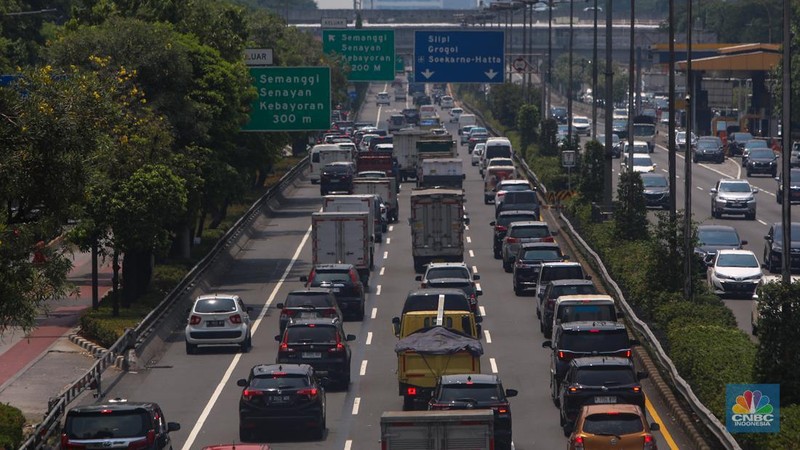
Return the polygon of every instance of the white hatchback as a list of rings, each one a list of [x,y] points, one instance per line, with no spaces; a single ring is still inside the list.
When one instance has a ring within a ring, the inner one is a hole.
[[[713,263],[708,269],[707,280],[713,292],[719,295],[737,295],[751,298],[763,278],[763,274],[758,259],[751,250],[735,250],[727,249],[718,251]]]
[[[243,352],[248,352],[252,345],[250,312],[252,308],[246,307],[239,296],[228,294],[209,294],[197,297],[190,312],[185,330],[186,350],[187,355],[195,353],[199,345],[220,345],[239,346]]]

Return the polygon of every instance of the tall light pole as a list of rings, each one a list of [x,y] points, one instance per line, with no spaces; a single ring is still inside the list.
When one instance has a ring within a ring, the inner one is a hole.
[[[675,21],[674,0],[669,0],[669,47],[668,76],[669,101],[668,110],[669,119],[668,128],[668,159],[669,181],[669,211],[671,223],[674,227],[677,216],[676,205],[676,171],[675,124],[675,60],[675,31],[674,33]],[[671,250],[674,254],[678,243],[671,243]],[[690,138],[687,142],[691,142]]]
[[[574,6],[574,2],[570,0],[570,12],[569,35],[569,43],[568,62],[569,68],[568,73],[567,96],[567,115],[568,127],[567,126],[568,135],[567,142],[572,144],[573,134],[573,123],[572,125],[573,115],[572,107],[573,101],[573,26]],[[572,145],[570,147],[572,150]]]
[[[628,134],[627,138],[628,146],[628,157],[630,162],[627,166],[629,172],[632,173],[633,167],[633,147],[634,129],[633,125],[636,112],[634,103],[635,79],[634,73],[635,65],[635,0],[630,0],[630,6],[631,10],[630,14],[629,55],[629,65],[628,74],[629,78],[628,107]]]
[[[693,21],[692,6],[693,0],[687,0],[687,40],[686,44],[687,58],[686,68],[687,72],[687,86],[688,92],[686,98],[686,133],[685,168],[685,187],[684,236],[684,296],[687,300],[692,298],[692,265],[693,251],[691,237],[692,206],[691,202],[692,194],[692,161],[691,157],[692,147],[692,123],[693,119],[694,87],[692,72],[692,35]]]
[[[597,43],[598,37],[598,11],[597,0],[594,0],[594,12],[593,45],[592,68],[592,120],[591,135],[592,139],[596,139],[597,119],[597,90],[598,72],[597,68],[598,62],[598,47]]]
[[[549,117],[552,104],[551,90],[552,88],[552,23],[553,19],[552,14],[554,0],[548,0],[548,54],[547,77],[546,87],[547,91],[547,110],[544,117]]]
[[[791,231],[791,211],[789,182],[790,178],[791,132],[791,56],[792,44],[791,21],[791,9],[790,0],[783,0],[783,50],[782,73],[782,164],[782,172],[781,183],[783,183],[782,197],[782,226],[783,230],[782,275],[782,282],[786,285],[791,283],[791,245],[792,240]]]
[[[606,43],[605,52],[606,52],[605,75],[605,145],[604,174],[604,183],[603,202],[606,210],[610,210],[612,206],[613,196],[613,187],[612,183],[613,169],[612,147],[613,145],[612,137],[613,131],[612,123],[613,115],[613,78],[612,55],[612,0],[606,0],[606,29],[605,33]]]

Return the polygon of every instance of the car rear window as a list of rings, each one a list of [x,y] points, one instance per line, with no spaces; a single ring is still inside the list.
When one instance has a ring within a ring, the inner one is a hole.
[[[336,328],[332,326],[327,326],[316,325],[312,326],[294,326],[287,328],[287,343],[325,343],[336,342]]]
[[[597,294],[596,287],[592,284],[586,284],[584,285],[573,285],[557,286],[553,286],[551,292],[551,298],[556,298],[560,296],[569,295],[590,295]]]
[[[327,166],[324,168],[324,172],[329,173],[342,174],[346,174],[348,171],[348,167],[343,165],[336,165],[332,166]]]
[[[585,367],[577,371],[575,382],[582,385],[589,386],[607,386],[635,384],[636,380],[632,369],[625,367],[601,366],[595,367]]]
[[[585,278],[582,268],[579,266],[564,266],[560,267],[548,267],[543,269],[541,276],[541,282],[548,282],[553,280],[566,279],[581,279]]]
[[[625,329],[613,330],[587,330],[578,331],[568,330],[561,335],[561,339],[558,346],[560,350],[585,353],[598,352],[612,352],[630,348],[630,342]]]
[[[427,271],[426,275],[426,279],[451,278],[460,278],[469,279],[470,277],[468,269],[464,267],[442,267],[440,268],[433,268]]]
[[[544,238],[550,236],[550,232],[547,226],[520,226],[516,227],[512,227],[510,232],[510,236],[514,237],[523,238]]]
[[[590,414],[585,420],[583,426],[583,432],[590,434],[599,434],[615,436],[630,434],[640,433],[644,431],[642,420],[638,415],[625,413],[611,414]]]
[[[90,439],[131,438],[145,435],[149,427],[148,412],[141,410],[128,410],[126,411],[114,411],[110,413],[92,412],[73,414],[68,415],[65,425],[66,433],[71,439]]]
[[[470,402],[474,401],[478,402],[485,401],[500,401],[503,397],[502,392],[497,384],[478,383],[468,385],[464,384],[450,385],[446,385],[442,386],[440,400],[449,401],[461,401]]]
[[[329,294],[325,293],[304,293],[302,294],[289,294],[284,303],[286,307],[300,307],[304,306],[325,307],[332,306],[330,301]]]
[[[553,261],[560,260],[562,256],[558,250],[552,249],[554,250],[528,250],[524,252],[522,259],[525,260],[532,261],[536,260],[541,261]]]
[[[580,321],[616,321],[616,311],[613,305],[609,304],[595,304],[589,303],[587,304],[562,304],[559,308],[558,317],[562,323]]]
[[[302,374],[288,374],[283,373],[264,376],[258,376],[251,379],[249,384],[252,388],[265,390],[270,389],[300,388],[309,386],[308,378]]]
[[[438,295],[409,295],[406,300],[403,308],[402,313],[417,311],[429,311],[438,309]],[[455,311],[466,311],[470,309],[468,298],[462,295],[446,294],[445,297],[444,310]]]
[[[236,302],[231,298],[212,298],[208,299],[201,299],[196,302],[194,310],[199,313],[222,313],[234,311],[236,310]]]
[[[345,270],[341,271],[333,271],[315,272],[313,278],[313,283],[317,285],[323,282],[345,282],[349,281],[349,271]]]
[[[514,192],[508,192],[503,199],[504,204],[532,203],[537,203],[538,200],[534,191],[516,191]]]
[[[516,214],[514,215],[501,215],[497,220],[497,225],[501,226],[508,227],[510,223],[520,221],[535,221],[539,218],[534,214]]]

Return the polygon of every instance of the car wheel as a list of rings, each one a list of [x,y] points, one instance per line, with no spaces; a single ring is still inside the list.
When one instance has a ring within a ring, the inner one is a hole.
[[[364,302],[362,302],[361,308],[356,318],[357,321],[363,321],[364,319],[365,313],[365,309]]]
[[[753,213],[747,214],[745,216],[747,220],[755,220],[756,216],[756,214],[754,211]]]
[[[776,194],[776,200],[778,204],[782,204],[782,192],[781,194],[780,192]]]
[[[778,273],[780,270],[779,266],[775,264],[774,265],[772,259],[769,255],[766,259],[767,263],[767,270],[771,273]]]
[[[501,255],[502,256],[500,252],[496,250],[495,249],[493,253],[494,259],[501,259]]]
[[[197,351],[197,345],[186,342],[186,354],[190,354],[188,355],[195,354]]]
[[[711,211],[712,218],[719,218],[720,216],[720,215],[712,206]]]
[[[513,284],[513,289],[514,293],[516,296],[520,296],[522,295],[522,291],[518,285],[516,283]]]
[[[243,428],[240,425],[239,432],[239,440],[242,442],[251,442],[254,440],[252,430],[247,429]]]
[[[547,326],[547,324],[544,329],[544,337],[548,339],[550,339],[552,336],[552,330],[551,326]]]
[[[558,396],[558,384],[551,376],[551,384],[550,382],[551,390],[551,397],[553,402],[556,407],[560,407],[560,400]]]
[[[252,346],[252,339],[250,334],[248,331],[248,334],[245,340],[240,344],[241,352],[244,353],[248,353]]]
[[[749,177],[751,177],[751,171],[748,169],[746,172],[746,176]]]
[[[565,437],[569,437],[571,435],[573,427],[571,424],[567,423],[566,423],[562,426],[563,432]]]
[[[777,171],[774,170],[771,174],[772,178],[775,178],[777,175]]]
[[[513,269],[512,265],[508,261],[504,260],[503,263],[503,268],[506,273],[511,273]]]
[[[316,440],[321,440],[325,437],[324,436],[326,428],[326,419],[324,415],[322,415],[320,419],[320,423],[318,427],[316,428],[315,429],[313,433],[312,438]]]

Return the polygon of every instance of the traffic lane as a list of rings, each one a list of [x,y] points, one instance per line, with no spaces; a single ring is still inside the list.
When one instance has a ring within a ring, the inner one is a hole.
[[[207,350],[198,355],[185,355],[181,330],[176,330],[162,357],[143,372],[126,374],[109,393],[110,397],[158,401],[170,419],[182,423],[182,429],[172,435],[175,448],[195,448],[216,443],[238,440],[238,400],[242,390],[235,385],[236,379],[244,377],[253,365],[274,362],[277,346],[274,337],[278,329],[277,313],[271,308],[253,333],[254,348],[247,354],[239,354],[232,350]],[[257,232],[231,265],[225,281],[216,291],[237,293],[251,306],[263,305],[272,298],[272,307],[291,290],[303,286],[295,280],[308,273],[309,265],[297,264],[289,273],[285,272],[290,260],[276,257],[279,262],[272,262],[268,255],[294,255],[310,224],[310,214],[319,209],[317,188],[307,182],[291,195],[286,207],[279,208],[275,219],[260,219],[256,226]],[[347,394],[334,392],[327,395],[329,439],[332,431],[339,430],[338,422]],[[307,242],[299,256],[305,261],[310,261],[310,251]],[[347,322],[344,327],[348,333],[353,333],[355,323]],[[186,441],[194,430],[198,438],[192,442]],[[309,442],[297,443],[296,448],[308,448]],[[278,288],[283,273],[287,273],[284,284]],[[326,444],[322,442],[312,444],[325,449]],[[277,296],[271,294],[277,288]],[[258,307],[253,316],[260,312]]]

